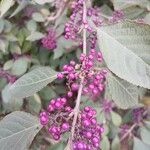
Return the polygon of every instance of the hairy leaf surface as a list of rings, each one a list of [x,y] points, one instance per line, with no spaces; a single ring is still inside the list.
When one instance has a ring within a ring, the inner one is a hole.
[[[42,89],[44,87],[51,82],[56,79],[57,73],[49,67],[39,67],[35,69],[28,73],[24,75],[20,78],[10,87],[10,91],[12,95],[13,96],[17,98],[22,98],[30,96]]]
[[[120,108],[125,109],[129,108],[134,107],[137,105],[138,105],[138,88],[130,83],[129,83],[126,81],[114,76],[111,74],[110,73],[107,77],[107,82],[109,91],[112,97],[112,98],[114,101]]]
[[[38,133],[41,128],[41,126],[37,118],[27,113],[19,111],[17,111],[7,115],[2,121],[1,119],[0,126],[0,149],[3,150],[27,150],[32,141],[37,133]]]
[[[150,56],[150,26],[129,21],[124,21],[116,24],[103,27],[97,29],[98,35],[99,45],[101,49],[104,59],[109,69],[118,76],[123,79],[135,85],[150,89],[150,67],[147,62],[147,59],[145,59],[145,56]]]

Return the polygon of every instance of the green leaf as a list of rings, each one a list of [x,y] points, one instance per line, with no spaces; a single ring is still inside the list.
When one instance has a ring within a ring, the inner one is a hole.
[[[28,66],[28,62],[27,58],[20,58],[15,61],[14,62],[14,63],[12,67],[11,71],[13,75],[20,76],[24,74],[27,70]]]
[[[4,70],[8,70],[12,68],[14,61],[12,60],[8,60],[10,61],[6,61],[3,67]]]
[[[31,35],[29,35],[26,39],[26,40],[31,41],[35,41],[40,39],[44,37],[44,34],[43,34],[39,32],[32,32]]]
[[[64,38],[65,37],[60,37],[57,41],[57,47],[54,51],[54,59],[60,58],[64,53],[66,50],[66,49],[70,49],[73,45],[73,43],[70,39],[69,41]]]
[[[29,149],[29,145],[30,145],[35,136],[39,131],[42,127],[41,127],[40,123],[37,118],[28,113],[23,112],[19,111],[16,111],[12,113],[3,118],[0,123],[0,144],[1,150],[25,150]]]
[[[13,0],[1,0],[0,7],[0,18],[4,16],[3,15],[9,10],[9,8],[15,4],[15,1]]]
[[[144,143],[140,140],[138,138],[134,137],[134,143],[133,150],[150,150],[150,146]]]
[[[36,12],[32,14],[33,21],[34,20],[37,22],[44,22],[45,20],[41,13]]]
[[[23,100],[22,99],[18,99],[11,97],[11,95],[9,93],[9,89],[11,85],[12,84],[7,84],[9,85],[6,85],[4,89],[2,91],[2,103],[3,101],[2,105],[5,112],[9,112],[17,110],[21,110],[19,109],[21,108],[23,104]]]
[[[10,51],[12,53],[21,54],[21,49],[18,44],[17,46],[17,44],[18,43],[10,43],[10,47],[9,45]]]
[[[143,142],[149,145],[150,145],[150,130],[146,129],[148,128],[142,127],[140,129],[141,138]]]
[[[110,150],[110,143],[107,137],[105,135],[102,139],[101,143],[100,141],[100,146],[101,150]]]
[[[121,116],[117,113],[113,111],[111,113],[112,121],[115,126],[120,126],[122,122],[122,120]]]
[[[107,76],[107,82],[109,93],[111,94],[112,98],[116,104],[118,106],[123,109],[131,108],[137,106],[138,104],[138,90],[137,86],[135,86],[132,84],[128,82],[117,77],[116,77],[110,73]]]
[[[17,32],[17,36],[18,40],[20,46],[22,47],[26,38],[28,30],[25,28],[23,28]]]
[[[118,136],[116,136],[113,140],[111,146],[111,150],[121,150],[121,148],[120,141]]]
[[[126,20],[113,25],[110,25],[97,29],[98,35],[99,46],[100,46],[103,56],[104,59],[109,69],[119,77],[135,85],[150,89],[150,67],[144,60],[144,56],[147,54],[149,57],[150,55],[149,51],[150,47],[150,25],[140,24]]]
[[[27,98],[28,102],[28,107],[29,111],[34,113],[39,114],[39,113],[41,109],[42,104],[41,103],[41,99],[38,94],[34,94],[34,96]]]
[[[27,22],[27,29],[31,32],[35,32],[37,28],[37,24],[36,23],[34,20],[29,20],[31,21]]]
[[[61,46],[61,45],[58,44],[57,48],[54,50],[54,59],[58,59],[59,58],[64,54],[64,50]]]
[[[107,5],[105,4],[100,7],[101,11],[101,13],[102,13],[108,16],[111,16],[113,12],[112,9]]]
[[[47,86],[45,87],[39,92],[40,96],[42,99],[43,100],[48,101],[53,98],[57,96],[55,92],[51,87]]]
[[[11,95],[17,98],[21,98],[28,97],[32,95],[40,90],[44,87],[51,82],[56,79],[57,75],[57,73],[49,67],[37,67],[39,68],[35,69],[28,73],[24,75],[13,84],[10,88]]]

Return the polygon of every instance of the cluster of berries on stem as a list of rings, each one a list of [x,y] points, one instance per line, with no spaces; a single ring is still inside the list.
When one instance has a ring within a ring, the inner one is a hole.
[[[57,76],[58,79],[62,79],[66,74],[67,81],[66,85],[68,86],[69,91],[67,92],[67,96],[70,97],[74,96],[73,95],[73,92],[77,91],[79,88],[79,84],[82,78],[84,77],[84,81],[83,82],[84,86],[83,90],[83,94],[87,94],[91,97],[97,97],[103,90],[105,86],[105,77],[107,73],[107,70],[104,69],[98,70],[94,67],[94,64],[102,61],[102,56],[100,50],[99,52],[95,51],[97,50],[91,49],[88,55],[81,53],[80,57],[80,61],[79,63],[75,63],[72,59],[69,64],[65,64],[63,67],[63,73],[58,73]]]
[[[96,150],[99,146],[100,141],[101,139],[101,135],[103,132],[103,127],[101,124],[97,123],[97,119],[95,118],[96,112],[96,110],[89,106],[86,106],[79,112],[75,128],[75,132],[73,140],[73,150],[92,150],[90,149]],[[40,117],[40,121],[42,125],[47,127],[47,129],[51,136],[54,140],[58,140],[60,139],[62,134],[66,133],[71,131],[71,127],[73,119],[73,118],[74,117],[69,115],[73,112],[73,110],[67,103],[67,99],[64,97],[58,97],[60,98],[52,99],[51,99],[48,105],[46,110],[41,112],[39,116]]]

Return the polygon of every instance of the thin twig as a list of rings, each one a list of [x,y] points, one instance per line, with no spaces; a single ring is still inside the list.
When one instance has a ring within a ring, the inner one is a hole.
[[[83,53],[87,54],[86,53],[86,28],[83,28]],[[83,5],[83,22],[87,22],[87,18],[86,14],[87,12],[86,8],[86,4],[84,0]]]
[[[130,134],[137,125],[138,124],[133,124],[129,130],[123,135],[120,141],[121,142]]]

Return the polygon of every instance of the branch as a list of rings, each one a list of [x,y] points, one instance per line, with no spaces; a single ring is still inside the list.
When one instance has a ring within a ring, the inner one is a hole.
[[[120,141],[121,142],[130,134],[137,125],[138,124],[133,124],[129,130],[123,135]]]
[[[80,106],[81,98],[83,88],[84,76],[81,80],[79,88],[77,97],[76,102],[76,106],[75,106],[73,114],[74,116],[71,130],[71,134],[66,148],[65,150],[68,150],[69,148],[72,149],[72,143],[74,136],[75,130],[75,126],[77,122],[78,116],[80,110]],[[86,39],[86,31],[87,33],[85,26],[83,29],[83,53],[87,54],[86,53],[86,44],[87,46]],[[87,15],[86,4],[84,0],[83,5],[83,23],[86,23],[87,21],[87,17],[86,13]]]

